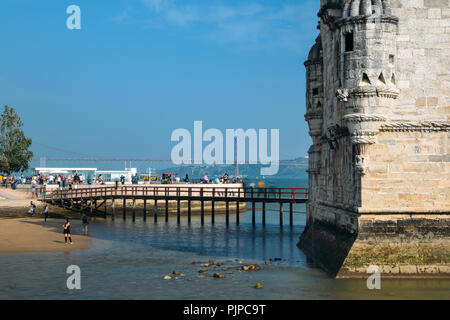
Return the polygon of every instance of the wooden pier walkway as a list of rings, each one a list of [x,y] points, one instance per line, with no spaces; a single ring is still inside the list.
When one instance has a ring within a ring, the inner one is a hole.
[[[114,218],[116,201],[123,201],[122,212],[125,220],[127,209],[127,200],[132,200],[132,207],[133,221],[135,217],[136,200],[144,200],[144,220],[147,220],[147,201],[154,201],[153,212],[154,221],[158,222],[158,203],[165,202],[165,219],[167,223],[169,216],[169,201],[175,201],[177,205],[177,221],[179,225],[181,218],[181,201],[187,201],[187,209],[188,223],[191,223],[191,205],[193,201],[200,202],[200,212],[202,226],[205,220],[205,202],[211,203],[211,224],[215,223],[215,204],[220,201],[225,203],[226,224],[229,225],[229,203],[236,203],[236,223],[239,224],[239,212],[241,203],[251,203],[252,217],[252,225],[256,224],[256,203],[262,203],[262,224],[266,225],[266,203],[279,203],[280,213],[280,226],[283,226],[283,204],[289,204],[289,213],[290,225],[293,226],[293,205],[297,203],[305,203],[308,199],[308,189],[304,188],[253,188],[210,186],[182,186],[171,185],[167,186],[104,186],[72,189],[74,190],[58,189],[48,192],[43,192],[39,200],[62,207],[84,211],[88,210],[92,213],[103,207],[103,213],[107,215],[107,201],[111,199]]]

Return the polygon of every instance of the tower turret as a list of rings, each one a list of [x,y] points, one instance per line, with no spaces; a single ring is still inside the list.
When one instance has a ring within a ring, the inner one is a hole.
[[[316,42],[311,49],[308,56],[308,60],[304,64],[306,68],[307,85],[306,92],[306,111],[305,118],[308,123],[313,143],[308,152],[309,156],[309,169],[308,171],[310,175],[317,175],[320,171],[320,136],[322,135],[323,127],[323,101],[324,97],[323,86],[323,64],[322,45],[320,35],[316,38]]]
[[[335,20],[335,26],[338,30],[340,42],[339,79],[341,86],[336,93],[338,100],[342,103],[343,111],[342,115],[351,135],[351,141],[356,147],[356,167],[360,173],[364,174],[364,169],[369,159],[365,155],[365,146],[376,142],[376,136],[382,123],[387,120],[392,112],[393,99],[397,99],[398,93],[395,82],[395,66],[396,38],[398,18],[392,16],[388,1],[374,0],[348,0],[343,4],[342,18]]]

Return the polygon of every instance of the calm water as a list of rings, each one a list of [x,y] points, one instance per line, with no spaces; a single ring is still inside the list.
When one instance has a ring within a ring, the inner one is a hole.
[[[210,223],[209,216],[205,218],[205,226],[200,225],[199,217],[194,217],[190,226],[184,217],[180,225],[176,225],[176,217],[171,216],[168,224],[161,217],[156,225],[150,216],[146,223],[141,219],[124,221],[118,217],[113,221],[100,219],[90,222],[89,231],[94,243],[89,249],[63,253],[0,254],[0,299],[366,299],[450,299],[450,280],[382,280],[382,290],[367,290],[366,280],[342,280],[330,279],[320,270],[308,265],[306,258],[296,244],[305,224],[304,205],[295,205],[294,227],[290,229],[287,208],[284,229],[279,227],[278,205],[268,207],[266,228],[261,226],[261,212],[257,211],[257,225],[254,229],[251,224],[251,211],[241,214],[241,225],[235,226],[234,214],[230,216],[230,226],[226,229],[224,215],[218,215],[214,227]],[[254,272],[235,272],[231,274],[218,270],[226,275],[226,279],[214,279],[210,271],[205,279],[197,279],[200,266],[192,261],[207,263],[210,258],[230,266],[253,262],[262,265],[262,270]],[[66,285],[66,267],[73,264],[78,265],[82,271],[81,290],[67,290]],[[167,280],[161,279],[174,270],[182,271],[186,276]],[[281,257],[281,264],[264,265],[264,261]],[[264,289],[257,290],[252,287],[257,282],[263,283]],[[292,181],[278,182],[278,186],[292,185]],[[295,186],[305,182],[297,181]],[[82,230],[73,230],[76,234]]]

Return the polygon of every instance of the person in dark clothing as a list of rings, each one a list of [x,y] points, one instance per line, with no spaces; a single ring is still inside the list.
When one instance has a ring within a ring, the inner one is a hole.
[[[189,178],[187,173],[184,180],[184,182],[188,183],[189,182]]]
[[[65,236],[65,244],[67,244],[67,238],[69,238],[70,244],[73,244],[71,237],[70,228],[70,223],[69,219],[66,219],[66,221],[63,226],[64,229],[63,232]]]
[[[87,235],[88,229],[88,223],[89,225],[88,216],[85,214],[83,214],[82,219],[82,224],[83,232],[86,236]]]
[[[33,202],[32,205],[33,210],[32,213],[33,211],[32,215],[35,216],[36,216],[36,211],[37,207]]]

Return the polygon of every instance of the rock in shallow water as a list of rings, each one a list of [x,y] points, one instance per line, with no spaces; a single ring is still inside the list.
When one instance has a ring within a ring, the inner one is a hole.
[[[247,264],[249,265],[245,265],[241,267],[241,270],[246,271],[256,271],[261,269],[259,265],[257,264]]]
[[[214,273],[213,277],[218,278],[225,278],[225,276],[223,274],[219,273]]]

